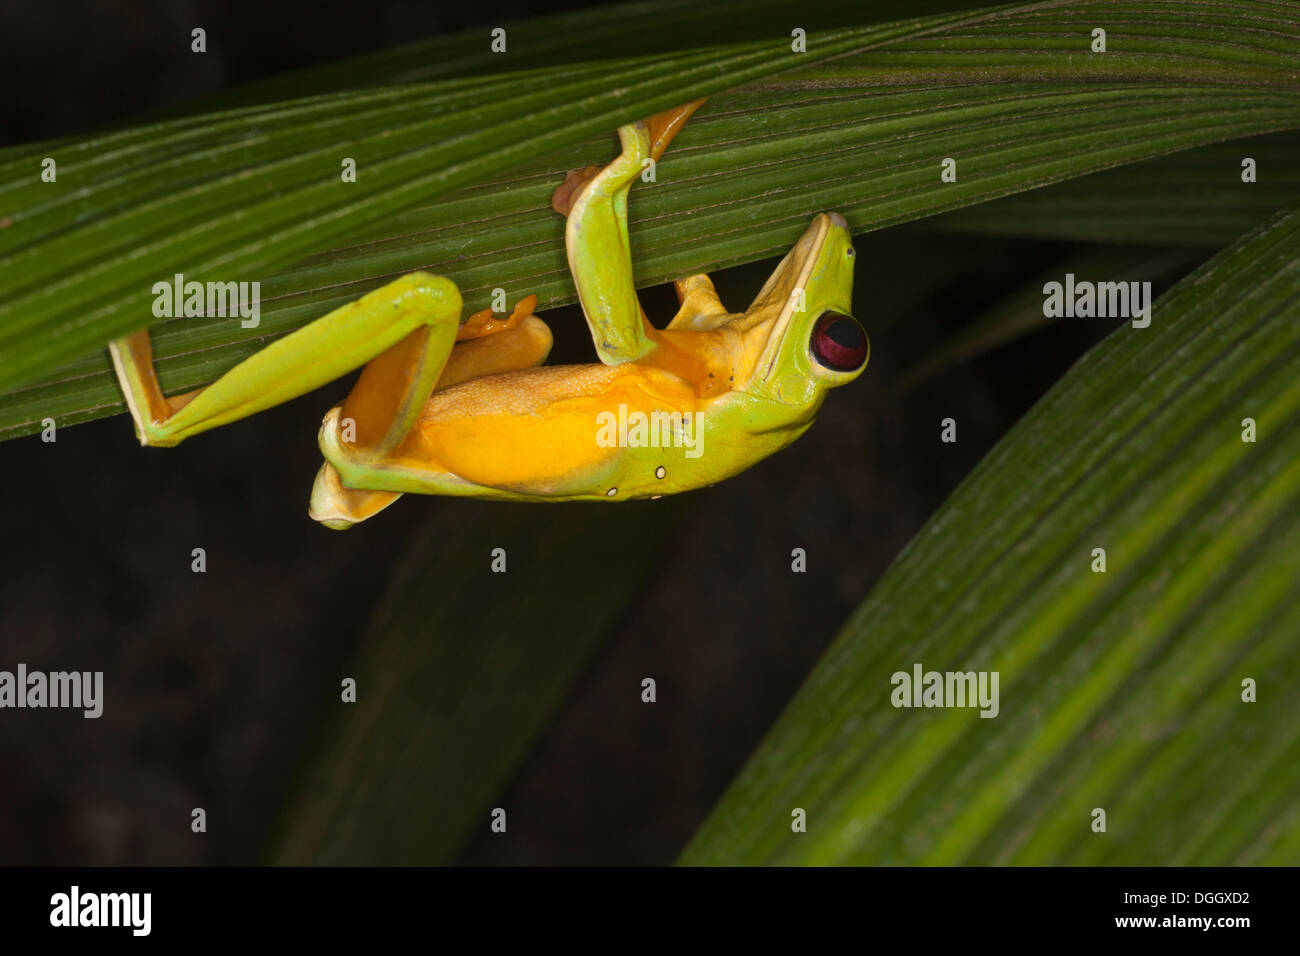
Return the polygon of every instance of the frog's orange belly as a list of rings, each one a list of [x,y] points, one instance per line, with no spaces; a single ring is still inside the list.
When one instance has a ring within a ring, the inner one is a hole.
[[[401,458],[418,459],[423,471],[440,470],[474,484],[532,494],[570,494],[595,491],[602,482],[617,474],[627,430],[619,424],[655,413],[696,415],[701,409],[700,396],[689,382],[669,372],[632,365],[618,366],[588,365],[544,367],[484,377],[432,395],[417,431],[402,449]]]

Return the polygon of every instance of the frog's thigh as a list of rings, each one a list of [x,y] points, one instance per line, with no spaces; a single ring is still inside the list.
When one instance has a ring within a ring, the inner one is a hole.
[[[602,429],[599,414],[607,405],[606,396],[533,396],[509,411],[514,388],[526,388],[518,383],[488,384],[483,395],[463,394],[454,402],[432,403],[419,427],[402,447],[382,460],[362,461],[343,447],[326,448],[329,432],[323,432],[323,449],[349,487],[418,493],[447,494],[511,500],[562,499],[585,496],[616,472],[625,449],[601,440]]]
[[[364,458],[381,457],[400,445],[414,427],[451,354],[460,326],[459,292],[455,292],[455,309],[437,309],[423,314],[424,323],[369,360],[344,403],[328,415],[321,429],[344,427],[343,439]],[[392,503],[398,495],[365,493],[353,494],[343,483],[327,462],[317,473],[310,498],[309,515],[329,527],[341,530],[372,515]],[[450,282],[442,280],[448,289],[456,289]]]
[[[475,486],[454,477],[431,461],[425,473],[428,480],[419,486],[403,481],[400,488],[391,476],[391,464],[399,460],[411,464],[405,456],[394,455],[396,447],[365,449],[359,441],[346,447],[339,439],[339,427],[359,405],[356,388],[345,403],[328,414],[321,428],[321,448],[327,460],[318,474],[312,496],[311,516],[338,530],[372,516],[397,499],[402,492],[471,494]],[[475,378],[533,367],[545,361],[553,342],[549,327],[539,318],[529,315],[512,327],[491,334],[458,342],[447,358],[434,392]],[[384,357],[397,368],[404,361],[400,353]],[[377,377],[377,386],[394,378],[390,375]],[[346,479],[336,465],[345,469]]]
[[[340,486],[358,501],[365,501],[367,495],[434,494],[510,499],[525,498],[529,495],[478,483],[462,477],[441,460],[441,456],[417,435],[393,454],[379,458],[359,458],[352,449],[338,442],[336,422],[339,411],[336,407],[328,414],[321,432],[321,448],[328,461],[327,468],[339,476]],[[422,422],[421,429],[437,432],[441,423],[436,417]],[[482,445],[466,445],[467,454]]]

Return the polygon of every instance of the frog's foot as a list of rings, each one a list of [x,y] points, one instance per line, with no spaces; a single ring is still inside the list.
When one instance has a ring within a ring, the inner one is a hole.
[[[646,121],[650,135],[650,157],[657,161],[693,113],[705,103],[707,98],[701,98],[653,115]]]
[[[380,511],[403,493],[454,493],[454,486],[465,484],[437,463],[422,456],[418,439],[392,451],[376,450],[351,441],[344,406],[339,405],[326,412],[318,437],[319,447],[325,462],[318,474],[313,488],[310,512],[312,517],[336,530],[346,529]]]
[[[687,120],[707,99],[702,98],[656,114],[641,123],[648,128],[650,145],[649,157],[657,162]],[[583,188],[603,170],[603,166],[589,166],[579,169],[568,169],[564,182],[557,188],[552,197],[551,207],[562,216],[568,216],[577,197]]]
[[[201,389],[170,398],[164,396],[154,371],[151,341],[147,330],[140,330],[108,343],[110,355],[129,411],[134,423],[136,436],[141,445],[167,446],[177,444],[180,439],[172,437],[164,424],[202,391]]]
[[[324,462],[318,472],[310,495],[309,516],[329,528],[336,530],[345,530],[379,512],[401,497],[401,493],[347,488],[343,486],[339,473],[330,463]]]
[[[355,442],[356,425],[346,415],[345,403],[330,408],[323,419],[317,440],[325,461],[317,473],[310,498],[309,515],[315,520],[334,530],[344,530],[378,513],[402,495],[397,491],[373,490],[356,487],[358,476],[374,462],[384,457],[384,450],[366,447]]]
[[[455,341],[460,342],[514,329],[532,315],[538,303],[538,297],[533,293],[518,301],[509,317],[501,319],[490,309],[481,310],[470,315],[460,328]]]
[[[603,167],[599,166],[589,166],[579,169],[571,169],[567,171],[565,180],[553,193],[551,203],[553,210],[563,216],[567,217],[578,194],[587,184],[599,174]]]

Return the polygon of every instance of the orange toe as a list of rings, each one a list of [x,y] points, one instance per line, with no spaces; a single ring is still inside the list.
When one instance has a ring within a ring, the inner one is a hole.
[[[480,310],[470,315],[460,328],[455,341],[463,341],[482,337],[517,327],[522,321],[532,315],[539,300],[536,294],[531,294],[518,300],[510,316],[504,319],[499,318],[491,309]]]

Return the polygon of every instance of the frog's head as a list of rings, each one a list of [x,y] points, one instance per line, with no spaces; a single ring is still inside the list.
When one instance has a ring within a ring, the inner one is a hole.
[[[777,267],[745,314],[745,337],[751,348],[761,350],[744,391],[790,406],[818,408],[827,390],[858,378],[868,362],[869,344],[865,331],[851,314],[854,255],[851,236],[844,218],[836,213],[821,213]]]

